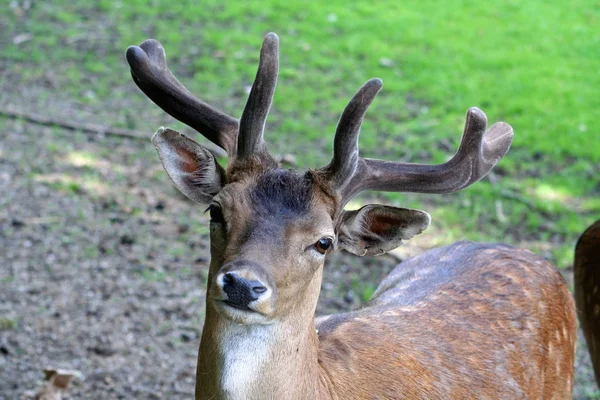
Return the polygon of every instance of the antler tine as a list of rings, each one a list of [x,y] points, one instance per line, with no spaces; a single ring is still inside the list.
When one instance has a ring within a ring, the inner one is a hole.
[[[230,154],[235,152],[236,137],[238,128],[238,120],[219,111],[198,99],[185,88],[175,77],[167,66],[165,51],[160,43],[153,39],[148,39],[139,46],[130,46],[126,52],[126,57],[131,69],[133,79],[139,88],[156,104],[175,118],[197,130],[209,140],[224,149]]]
[[[484,177],[499,161],[507,152],[512,142],[513,136],[513,130],[511,126],[503,122],[496,123],[486,131],[487,119],[484,113],[474,106],[467,111],[465,128],[459,149],[453,158],[446,163],[435,165],[428,165],[392,162],[369,159],[360,159],[356,170],[349,182],[342,190],[343,204],[360,191],[371,190],[398,192],[441,193],[449,193],[464,189]]]
[[[263,134],[267,116],[270,109],[274,94],[278,76],[278,61],[279,41],[278,36],[274,33],[268,33],[265,38],[261,49],[260,58],[257,74],[242,115],[240,121],[237,156],[241,159],[246,158],[255,153],[259,153],[266,152],[266,146],[263,139]]]
[[[329,165],[323,168],[323,170],[334,184],[337,189],[343,187],[354,174],[357,167],[359,158],[358,139],[362,122],[368,108],[381,89],[383,84],[382,80],[378,78],[373,78],[364,84],[351,99],[341,116],[337,126],[334,141],[333,158]]]

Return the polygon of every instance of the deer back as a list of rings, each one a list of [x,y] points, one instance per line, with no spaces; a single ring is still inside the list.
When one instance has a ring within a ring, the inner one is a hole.
[[[429,251],[397,266],[379,286],[368,305],[360,311],[327,317],[318,324],[320,344],[320,361],[334,381],[339,398],[395,398],[399,392],[407,398],[477,398],[496,399],[500,398],[563,399],[570,398],[573,386],[574,349],[576,337],[575,309],[573,299],[563,278],[549,263],[531,252],[503,245],[460,242],[449,246]]]

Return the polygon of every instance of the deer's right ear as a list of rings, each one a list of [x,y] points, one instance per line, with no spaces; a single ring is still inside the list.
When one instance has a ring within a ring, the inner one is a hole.
[[[154,145],[165,170],[174,184],[182,193],[193,201],[206,204],[210,202],[214,196],[220,192],[225,182],[225,172],[208,149],[179,132],[166,128],[161,127],[155,134],[152,139]]]

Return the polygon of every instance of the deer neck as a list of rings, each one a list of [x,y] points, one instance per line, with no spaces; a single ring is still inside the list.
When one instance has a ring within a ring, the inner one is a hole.
[[[315,297],[314,305],[295,312],[286,319],[265,325],[243,325],[223,318],[212,306],[208,299],[206,307],[206,319],[202,335],[198,359],[196,390],[196,399],[250,399],[321,398],[320,393],[324,393],[324,386],[318,361],[318,339],[314,324]],[[320,287],[320,275],[317,279]]]

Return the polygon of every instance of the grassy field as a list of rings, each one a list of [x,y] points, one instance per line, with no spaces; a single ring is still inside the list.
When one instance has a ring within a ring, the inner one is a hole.
[[[273,154],[294,154],[300,167],[320,167],[329,161],[334,130],[341,111],[355,91],[370,77],[382,77],[385,87],[371,107],[364,122],[360,142],[361,156],[424,163],[440,163],[452,156],[460,140],[466,109],[476,105],[485,111],[491,123],[502,120],[514,126],[515,138],[511,151],[488,178],[461,193],[449,195],[389,194],[365,193],[350,206],[356,206],[372,196],[389,203],[428,210],[432,216],[432,227],[414,243],[421,249],[464,239],[507,242],[534,250],[567,271],[572,265],[573,247],[580,232],[600,216],[600,123],[596,115],[600,107],[600,3],[596,1],[472,1],[420,2],[346,1],[313,2],[265,1],[160,1],[122,0],[33,2],[18,0],[0,7],[0,108],[20,110],[61,121],[92,123],[151,134],[162,124],[190,132],[148,101],[133,84],[124,57],[125,48],[151,37],[162,41],[172,72],[197,96],[238,118],[255,74],[262,37],[269,31],[277,32],[281,39],[280,78],[265,137]],[[42,169],[26,169],[29,178],[75,198],[85,192],[93,198],[126,186],[128,163],[135,164],[136,157],[144,157],[157,167],[150,178],[167,182],[148,140],[138,154],[128,153],[122,166],[109,163],[113,149],[94,145],[94,153],[69,140],[68,132],[56,130],[56,140],[45,140],[43,154],[78,168],[81,175],[52,175]],[[12,129],[12,120],[0,118],[0,127]],[[186,251],[173,245],[174,259]],[[161,280],[162,276],[149,271],[148,279]],[[368,285],[359,290],[370,294],[374,288]],[[87,256],[98,256],[93,245]],[[135,206],[128,215],[136,217]]]

